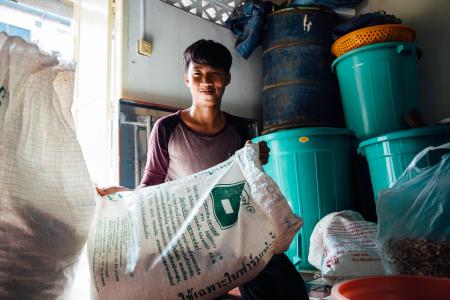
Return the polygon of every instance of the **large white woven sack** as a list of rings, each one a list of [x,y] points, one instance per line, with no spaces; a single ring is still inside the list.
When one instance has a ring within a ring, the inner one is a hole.
[[[105,299],[212,299],[253,278],[264,268],[274,253],[280,253],[286,250],[303,221],[292,213],[289,205],[276,184],[262,170],[259,162],[257,145],[247,145],[227,161],[207,170],[179,180],[130,192],[119,193],[105,197],[97,207],[88,242],[88,250],[94,298]]]
[[[66,299],[69,293],[76,265],[82,248],[86,241],[90,223],[94,210],[94,191],[75,135],[71,111],[74,70],[58,67],[58,60],[54,57],[43,54],[38,48],[17,37],[10,37],[0,32],[0,299]]]

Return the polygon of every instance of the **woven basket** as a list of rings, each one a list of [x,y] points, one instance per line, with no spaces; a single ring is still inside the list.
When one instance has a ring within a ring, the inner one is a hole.
[[[408,26],[399,24],[387,24],[385,25],[380,25],[363,28],[349,33],[336,40],[332,47],[332,54],[338,57],[352,50],[366,45],[384,42],[413,42],[415,38],[416,34],[415,30]]]

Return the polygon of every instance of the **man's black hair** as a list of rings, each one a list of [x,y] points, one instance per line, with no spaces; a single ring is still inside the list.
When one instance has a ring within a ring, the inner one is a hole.
[[[232,62],[232,58],[231,54],[227,48],[221,44],[211,40],[202,39],[190,45],[184,52],[183,57],[186,73],[188,69],[190,64],[190,63],[205,64],[209,65],[215,68],[223,68],[225,72],[229,73],[231,66]]]

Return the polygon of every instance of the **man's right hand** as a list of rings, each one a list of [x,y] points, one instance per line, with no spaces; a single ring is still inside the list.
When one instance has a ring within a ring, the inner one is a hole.
[[[122,186],[113,186],[109,187],[103,188],[96,187],[96,190],[99,195],[103,197],[108,195],[111,194],[124,191],[132,191],[132,190]]]

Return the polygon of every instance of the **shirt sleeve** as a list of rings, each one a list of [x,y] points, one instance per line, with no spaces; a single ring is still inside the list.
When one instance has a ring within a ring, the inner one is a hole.
[[[144,174],[141,183],[147,186],[154,185],[162,184],[165,180],[169,164],[169,155],[168,148],[169,140],[171,135],[171,131],[169,127],[164,125],[163,119],[159,119],[155,124],[151,132],[148,144],[147,160]]]

